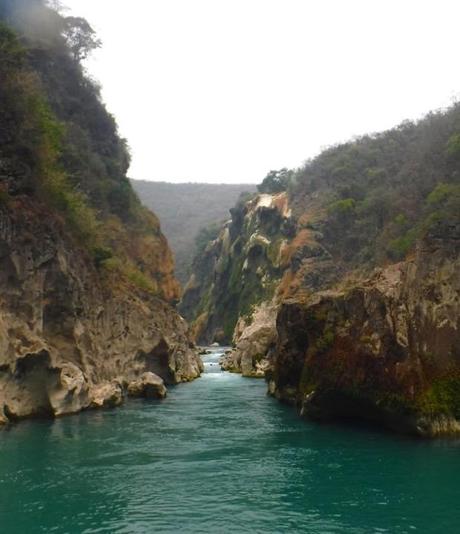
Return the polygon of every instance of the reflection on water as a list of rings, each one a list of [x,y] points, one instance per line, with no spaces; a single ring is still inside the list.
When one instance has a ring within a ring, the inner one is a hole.
[[[282,533],[286,532],[367,534],[372,533],[457,533],[460,522],[457,475],[460,470],[460,448],[456,441],[423,442],[355,428],[316,425],[300,420],[293,411],[266,396],[264,382],[221,372],[218,363],[218,350],[205,357],[205,374],[195,382],[170,389],[166,401],[131,401],[117,410],[89,412],[55,421],[36,421],[24,422],[0,433],[0,533],[62,532],[71,533],[178,533]]]

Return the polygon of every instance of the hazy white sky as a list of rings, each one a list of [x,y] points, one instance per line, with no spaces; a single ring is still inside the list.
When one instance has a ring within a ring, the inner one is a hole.
[[[327,146],[360,134],[389,128],[407,118],[416,118],[430,110],[448,105],[460,92],[460,71],[458,67],[460,4],[457,0],[108,0],[62,0],[77,14],[87,18],[103,41],[103,47],[88,63],[89,71],[103,84],[103,95],[109,109],[117,118],[122,135],[128,139],[133,155],[130,177],[142,179],[176,181],[237,182],[260,182],[269,170],[284,167],[295,167]]]

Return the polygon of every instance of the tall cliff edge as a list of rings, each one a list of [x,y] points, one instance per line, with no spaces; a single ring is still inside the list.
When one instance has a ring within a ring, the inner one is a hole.
[[[80,61],[99,43],[85,19],[61,16],[41,1],[5,0],[0,5],[0,404],[0,423],[36,415],[58,416],[87,408],[121,404],[131,382],[139,381],[148,371],[157,374],[167,383],[175,383],[200,376],[201,364],[190,343],[187,325],[173,307],[179,296],[179,286],[174,277],[173,259],[156,217],[140,204],[126,176],[130,158],[125,141],[119,137],[115,122],[103,105],[98,87],[85,73]]]
[[[374,421],[393,429],[425,436],[455,433],[460,432],[460,275],[460,223],[434,228],[418,246],[414,257],[378,271],[372,277],[340,290],[320,291],[300,302],[295,299],[284,301],[277,317],[278,342],[273,355],[274,368],[269,374],[269,391],[279,399],[297,406],[301,414],[318,419],[351,418]]]

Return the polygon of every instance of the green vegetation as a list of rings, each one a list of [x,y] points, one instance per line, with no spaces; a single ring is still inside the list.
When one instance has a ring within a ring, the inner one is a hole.
[[[126,176],[130,158],[126,142],[119,137],[115,120],[107,112],[101,100],[99,87],[87,77],[80,63],[100,43],[90,25],[84,19],[64,16],[50,8],[45,0],[1,0],[0,5],[0,167],[2,171],[0,181],[2,204],[23,196],[36,199],[45,212],[60,219],[73,237],[94,261],[95,266],[116,270],[139,288],[157,292],[158,261],[170,261],[159,257],[158,251],[166,250],[157,219],[141,205]],[[144,266],[145,258],[152,258],[151,265]]]
[[[157,294],[158,291],[157,286],[151,278],[147,275],[134,266],[130,266],[124,271],[130,281],[138,288],[153,294]]]
[[[352,198],[348,198],[335,201],[328,206],[328,212],[331,216],[336,218],[342,221],[346,220],[354,216],[356,208],[356,200]]]
[[[428,390],[418,399],[417,404],[418,408],[424,413],[431,414],[437,414],[442,413],[458,417],[460,417],[460,378],[457,376],[448,376],[446,378],[435,380]]]
[[[397,238],[390,241],[387,248],[387,252],[390,258],[396,260],[402,260],[407,254],[414,246],[416,241],[417,235],[417,229],[411,229],[402,236]]]
[[[193,258],[196,253],[195,246],[202,250],[207,229],[220,224],[224,220],[229,218],[229,210],[241,196],[250,197],[255,189],[255,185],[249,184],[237,184],[173,183],[132,180],[132,186],[139,196],[144,205],[153,210],[159,217],[161,221],[161,227],[175,255],[176,276],[184,286],[190,275],[190,271]],[[214,231],[210,231],[209,240],[213,240]]]
[[[107,264],[107,262],[113,258],[113,250],[107,247],[96,247],[92,250],[92,254],[96,267],[100,267]]]
[[[357,265],[379,265],[388,260],[397,261],[403,258],[414,249],[417,240],[436,226],[440,227],[460,216],[460,176],[457,157],[460,153],[460,104],[456,104],[445,112],[431,113],[418,122],[405,122],[393,129],[379,134],[365,136],[355,141],[327,149],[319,156],[291,175],[288,190],[296,212],[300,214],[313,196],[327,208],[319,229],[324,235],[324,243],[336,258]]]
[[[447,154],[451,156],[456,156],[460,155],[460,133],[454,133],[449,139],[447,143]]]
[[[427,200],[428,205],[436,207],[441,207],[439,206],[456,208],[460,198],[460,184],[455,184],[441,183],[436,186],[432,192],[428,195]]]
[[[206,227],[200,229],[195,239],[195,246],[196,254],[199,255],[203,253],[205,249],[209,242],[215,240],[218,236],[221,230],[220,226],[216,223],[212,223],[212,224]]]
[[[9,162],[13,168],[20,163],[28,167],[24,183],[20,184],[18,179],[8,188],[16,193],[34,189],[38,195],[52,207],[62,213],[75,234],[85,242],[96,239],[97,225],[95,212],[89,205],[84,193],[74,190],[60,160],[65,126],[56,118],[47,101],[37,75],[26,64],[26,50],[20,43],[13,31],[2,24],[0,30],[0,47],[2,58],[0,78],[3,82],[0,89],[1,97],[5,104],[0,111],[2,123],[8,125],[10,138],[8,143],[2,144],[1,157]],[[31,175],[35,175],[36,179],[32,182]]]
[[[294,175],[294,171],[284,168],[277,171],[273,170],[269,172],[262,182],[257,188],[260,193],[268,193],[270,194],[279,193],[287,190],[288,186]]]

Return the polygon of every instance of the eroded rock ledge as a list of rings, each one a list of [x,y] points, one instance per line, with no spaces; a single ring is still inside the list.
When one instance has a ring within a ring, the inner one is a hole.
[[[130,384],[145,377],[145,373],[154,373],[168,385],[194,379],[200,375],[202,363],[189,340],[187,324],[167,302],[97,269],[84,251],[67,236],[59,220],[35,203],[26,199],[17,199],[12,206],[0,208],[0,423],[35,416],[59,416],[90,408],[120,405]]]

